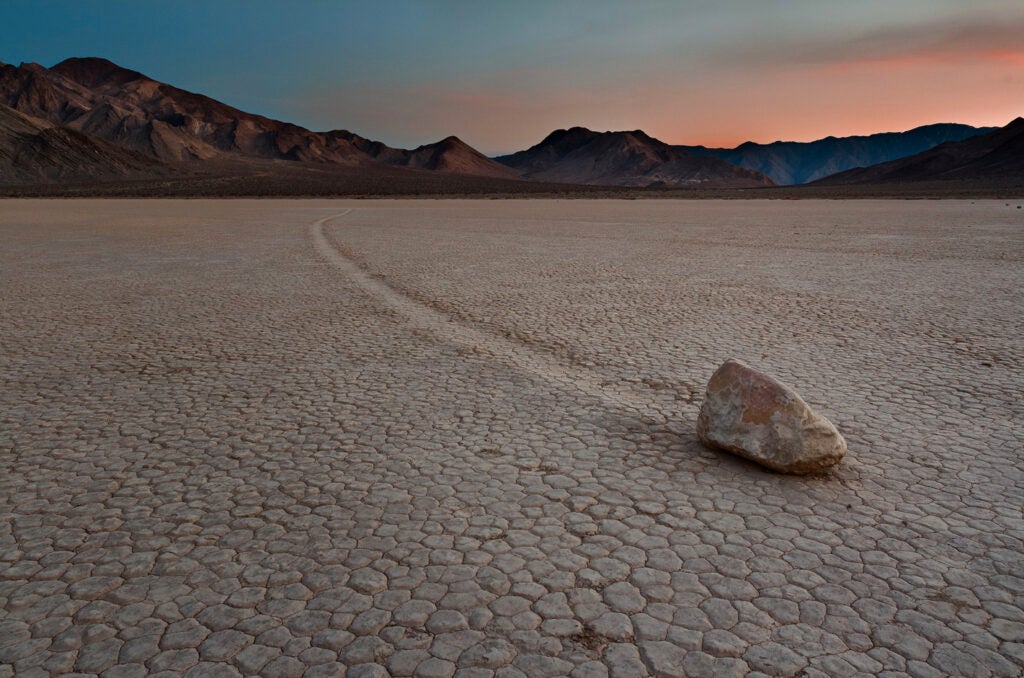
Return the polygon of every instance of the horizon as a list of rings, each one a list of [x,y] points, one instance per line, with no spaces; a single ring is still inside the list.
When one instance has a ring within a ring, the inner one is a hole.
[[[4,4],[7,20],[0,29],[6,63],[33,62],[50,67],[69,57],[101,57],[162,82],[205,95],[245,111],[317,130],[346,129],[390,145],[411,148],[453,135],[491,157],[530,148],[555,130],[579,126],[598,131],[637,130],[670,144],[730,148],[749,141],[760,144],[899,132],[945,122],[984,127],[1002,126],[1019,117],[1024,77],[1024,8],[1006,0],[990,0],[963,10],[959,2],[914,0],[895,7],[874,0],[849,9],[833,3],[721,3],[715,6],[647,2],[635,13],[610,3],[525,4],[521,7],[480,7],[458,2],[395,2],[385,8],[321,2],[310,2],[298,18],[279,2],[184,4],[181,11],[120,1],[93,8],[62,2]],[[455,38],[439,44],[433,34],[440,32]]]
[[[919,128],[940,125],[951,125],[968,124],[955,121],[938,121],[917,125],[907,129],[886,129],[868,132],[842,135],[831,134],[807,140],[787,139],[777,139],[769,141],[760,141],[748,139],[729,146],[715,146],[707,144],[671,142],[672,145],[693,147],[700,146],[707,148],[736,148],[746,144],[769,145],[781,143],[809,143],[834,138],[868,137],[882,134],[905,133]],[[647,134],[645,130],[639,128],[621,129],[595,129],[576,124],[569,124],[552,129],[541,138],[526,147],[509,151],[484,154],[492,158],[508,155],[533,147],[555,132],[579,128],[598,133],[623,133],[640,132]],[[48,66],[37,62],[22,61],[17,64],[0,59],[0,64],[23,66],[32,62],[50,69],[65,61],[72,59],[100,59],[129,70],[135,70],[124,64],[120,64],[102,56],[92,55],[90,56],[69,56]],[[465,143],[465,139],[456,134],[450,134],[445,137],[421,142],[410,148],[437,143],[452,136]],[[330,129],[309,129],[315,133],[322,133],[343,130],[359,134],[359,130],[337,127]],[[1018,115],[1005,123],[993,125],[976,125],[973,127],[998,129],[1022,117]],[[216,95],[204,92],[192,92],[231,105],[231,103],[220,100]],[[371,138],[370,141],[378,141],[389,145],[388,140]],[[279,119],[278,122],[297,124],[290,120]],[[242,111],[249,114],[264,115],[256,111]],[[649,134],[647,135],[660,141],[665,141]],[[151,77],[145,73],[140,73],[144,76]],[[163,83],[175,86],[175,83]]]

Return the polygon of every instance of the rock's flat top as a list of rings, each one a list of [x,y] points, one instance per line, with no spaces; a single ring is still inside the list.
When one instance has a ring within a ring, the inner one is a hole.
[[[1022,212],[1001,202],[285,201],[6,201],[0,212],[0,674],[146,673],[330,675],[346,664],[354,675],[449,675],[461,667],[481,676],[644,674],[686,675],[941,673],[1017,676],[1024,665],[1022,470]],[[833,420],[856,451],[827,479],[773,475],[698,443],[693,428],[707,376],[729,355],[765,365]]]
[[[707,445],[733,452],[774,470],[787,473],[804,474],[826,470],[841,461],[846,452],[846,442],[832,423],[812,409],[793,389],[766,373],[755,369],[738,360],[730,359],[723,363],[710,378],[697,421],[698,438]]]

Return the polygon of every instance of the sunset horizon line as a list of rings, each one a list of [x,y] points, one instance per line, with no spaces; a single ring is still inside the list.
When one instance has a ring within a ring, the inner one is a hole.
[[[557,125],[538,135],[535,140],[521,147],[497,150],[473,142],[471,136],[454,130],[424,138],[418,143],[405,143],[359,129],[355,126],[342,123],[320,127],[254,110],[246,110],[243,106],[228,102],[215,93],[180,86],[103,55],[94,53],[85,56],[73,55],[56,60],[49,67],[36,60],[17,60],[17,67],[34,64],[50,69],[70,59],[94,59],[108,62],[122,69],[139,73],[145,77],[219,102],[243,112],[299,126],[317,133],[345,130],[390,146],[413,148],[432,144],[453,135],[490,158],[508,155],[533,147],[558,130],[581,128],[600,133],[621,133],[639,131],[659,141],[674,146],[702,147],[712,149],[733,149],[745,144],[768,145],[779,143],[812,143],[831,138],[869,137],[884,134],[899,134],[934,125],[965,125],[977,128],[996,128],[1001,127],[1024,115],[1023,111],[1004,120],[996,119],[995,114],[984,120],[944,119],[923,121],[926,116],[919,116],[919,122],[907,122],[888,127],[878,125],[843,131],[802,133],[768,132],[758,135],[733,134],[726,137],[713,137],[709,140],[693,140],[700,134],[684,137],[684,132],[662,132],[640,126],[618,125],[614,126],[582,122]],[[0,59],[0,64],[15,66],[15,60]]]

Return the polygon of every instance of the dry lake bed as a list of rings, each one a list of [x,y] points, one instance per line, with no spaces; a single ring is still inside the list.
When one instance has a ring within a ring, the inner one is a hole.
[[[1024,667],[1024,211],[1002,201],[305,201],[58,201],[0,202],[0,675],[433,676],[1020,676]],[[850,453],[833,472],[813,478],[778,475],[698,443],[693,428],[707,378],[726,358],[739,358],[789,383],[843,431]]]

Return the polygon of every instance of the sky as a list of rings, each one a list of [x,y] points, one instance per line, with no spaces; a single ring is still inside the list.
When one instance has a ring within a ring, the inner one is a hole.
[[[454,134],[487,154],[513,152],[537,143],[552,130],[579,125],[602,131],[640,129],[668,143],[731,147],[748,140],[762,143],[903,130],[939,121],[998,126],[1024,114],[1024,3],[1020,0],[568,0],[383,0],[355,2],[320,0],[34,1],[0,0],[0,62],[37,62],[49,67],[70,56],[100,56],[164,82],[205,94],[245,110],[318,130],[347,129],[394,146],[412,147]]]

